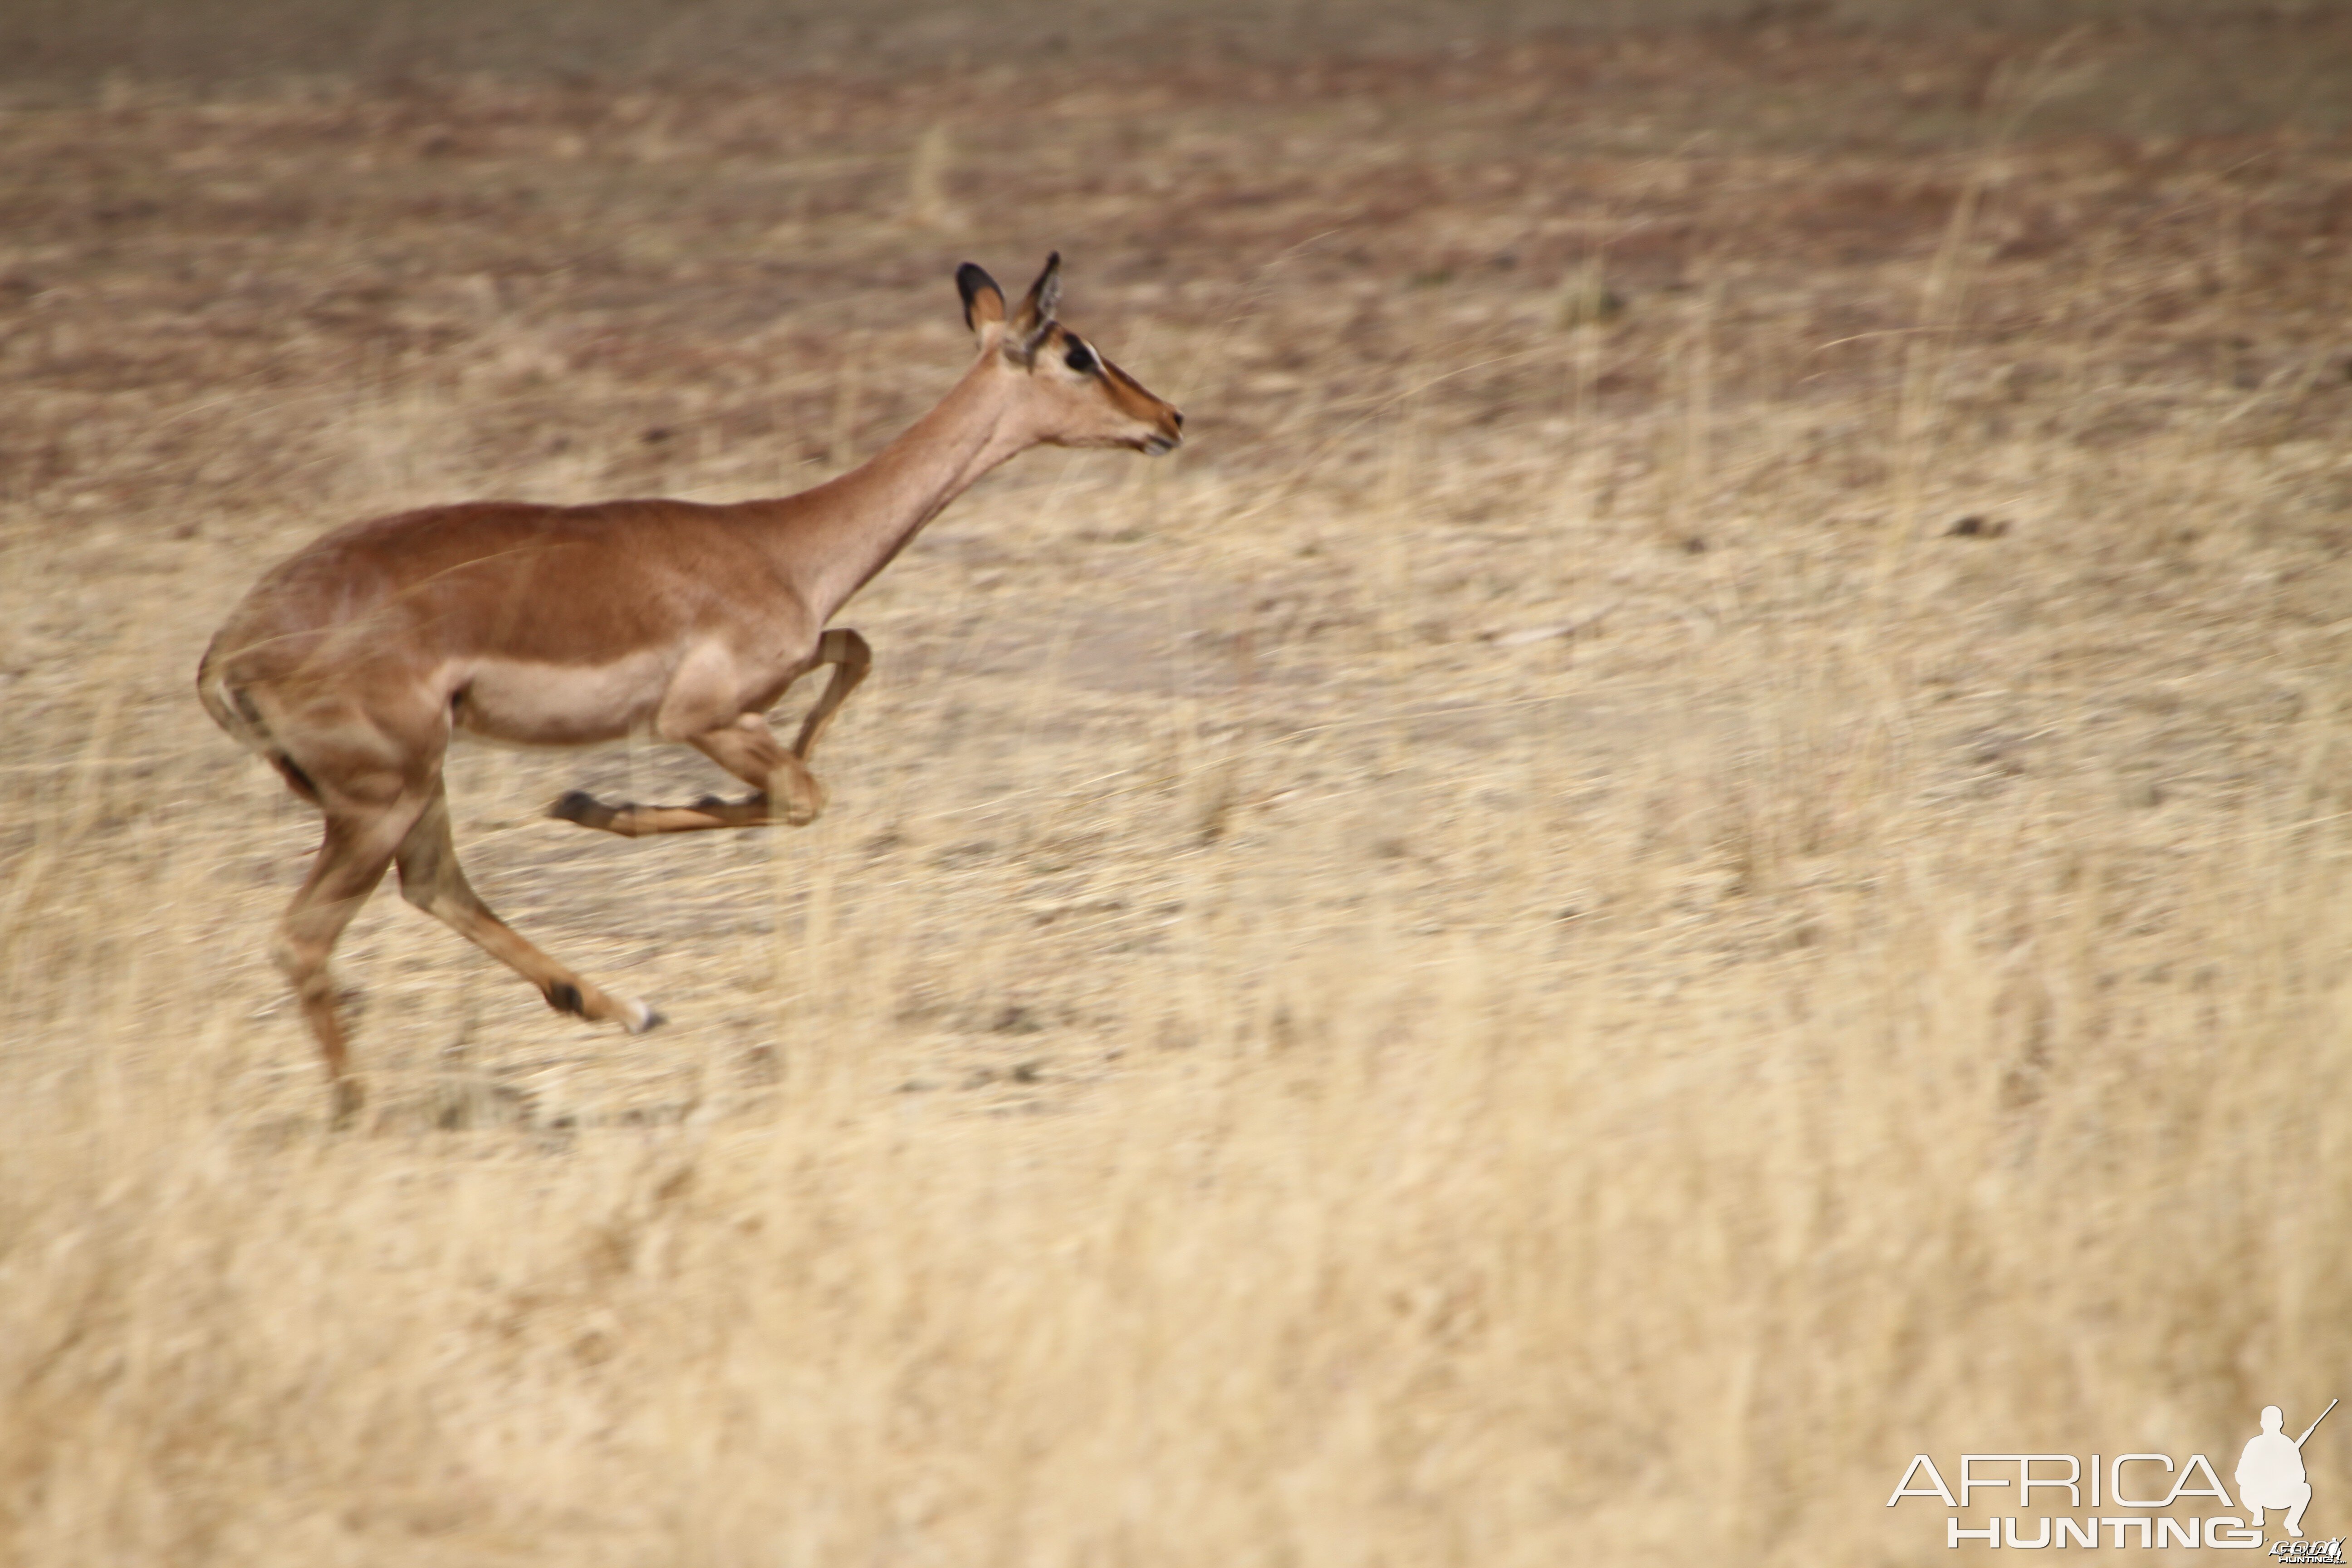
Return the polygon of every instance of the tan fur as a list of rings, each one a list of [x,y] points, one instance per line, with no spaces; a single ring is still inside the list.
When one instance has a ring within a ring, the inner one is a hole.
[[[826,623],[955,496],[1013,454],[1040,444],[1166,451],[1181,440],[1181,416],[1105,360],[1083,373],[1066,363],[1076,341],[1052,319],[1060,262],[1054,257],[1017,310],[976,268],[959,275],[981,353],[940,404],[863,467],[797,496],[721,507],[653,499],[572,507],[476,501],[365,521],[332,531],[263,576],[215,637],[199,669],[199,694],[216,722],[274,764],[326,818],[321,852],[279,926],[276,951],[320,1044],[341,1117],[360,1103],[326,966],[336,938],[389,867],[399,865],[404,895],[516,968],[560,1009],[642,1031],[660,1020],[644,1002],[610,995],[513,932],[470,892],[450,842],[441,762],[454,732],[526,745],[581,745],[640,732],[692,745],[758,792],[746,801],[681,807],[609,805],[574,792],[550,814],[624,836],[812,821],[824,799],[805,759],[871,660],[863,637]],[[835,676],[789,749],[762,718],[797,679],[824,664]]]

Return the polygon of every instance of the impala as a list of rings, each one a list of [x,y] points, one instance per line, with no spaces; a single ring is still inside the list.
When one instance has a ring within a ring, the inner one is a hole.
[[[272,765],[323,817],[322,847],[278,925],[273,952],[320,1046],[339,1122],[362,1103],[327,963],[341,932],[393,865],[404,896],[529,979],[555,1009],[642,1033],[662,1020],[646,1002],[609,993],[541,951],[499,920],[468,887],[452,844],[442,761],[457,733],[542,747],[583,745],[644,733],[693,746],[754,791],[747,799],[667,806],[604,803],[575,790],[549,807],[551,816],[625,837],[813,821],[826,797],[807,764],[815,744],[870,667],[865,638],[827,623],[950,500],[1011,456],[1040,444],[1166,452],[1180,443],[1182,416],[1055,321],[1060,273],[1055,253],[1015,310],[986,271],[967,262],[956,277],[977,360],[938,405],[863,466],[793,497],[719,506],[644,499],[571,507],[483,500],[358,521],[328,533],[266,574],[212,641],[197,674],[200,698],[215,722]],[[827,665],[831,679],[787,748],[763,717],[797,679]]]

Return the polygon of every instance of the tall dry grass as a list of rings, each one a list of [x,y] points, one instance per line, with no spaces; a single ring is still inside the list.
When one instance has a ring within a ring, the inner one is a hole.
[[[463,752],[451,768],[460,847],[489,901],[552,950],[665,1005],[675,1026],[641,1041],[584,1031],[387,893],[345,939],[372,1118],[333,1137],[308,1039],[260,954],[314,830],[306,815],[204,722],[185,688],[204,637],[254,571],[332,519],[444,493],[761,492],[850,461],[954,372],[960,347],[943,276],[872,269],[932,241],[898,183],[794,236],[831,235],[846,283],[757,341],[775,368],[756,395],[721,350],[634,327],[643,277],[700,287],[690,215],[630,231],[648,271],[559,286],[412,283],[388,320],[430,346],[364,365],[282,331],[278,373],[153,408],[166,372],[107,383],[104,296],[21,321],[7,350],[28,451],[5,497],[7,747],[0,915],[0,1556],[42,1563],[1229,1563],[1900,1562],[1940,1547],[1940,1515],[1881,1506],[1916,1450],[2224,1451],[2264,1402],[2317,1408],[2345,1363],[2346,851],[2342,370],[2317,311],[2342,264],[2287,224],[2347,179],[2341,149],[2296,151],[2251,195],[2213,161],[2141,174],[2071,144],[1842,169],[1893,204],[1926,182],[1920,238],[1824,279],[1803,258],[1698,245],[1664,271],[1638,237],[1669,208],[1703,226],[1779,189],[1789,245],[1844,212],[1788,165],[1591,154],[1592,208],[1557,232],[1575,270],[1473,265],[1520,216],[1463,196],[1434,239],[1378,219],[1213,286],[1073,280],[1073,320],[1194,416],[1198,448],[1158,467],[1093,454],[1033,456],[958,506],[854,608],[883,661],[826,746],[835,810],[808,832],[614,845],[536,819],[563,787],[698,794],[691,758]],[[2171,217],[2049,244],[2037,205],[2172,189]],[[1268,141],[1139,120],[1221,178]],[[100,279],[205,265],[200,245],[155,235],[147,252],[86,251]],[[1365,132],[1311,106],[1265,131],[1342,160]],[[1029,222],[1076,226],[1107,198],[1032,173]],[[16,125],[19,136],[170,136],[168,117]],[[2317,1532],[2352,1484],[2340,1442],[2313,1441]],[[928,191],[976,214],[992,190],[932,145]],[[549,139],[572,133],[506,104],[455,134]],[[1485,122],[1404,97],[1475,165]],[[656,104],[672,157],[701,168],[691,114]],[[1360,241],[1378,289],[1313,268]],[[168,311],[122,323],[169,366]],[[301,231],[324,258],[370,265],[348,234]],[[1028,233],[952,236],[992,260]],[[1062,134],[1015,118],[962,141]],[[603,310],[604,360],[565,334]]]

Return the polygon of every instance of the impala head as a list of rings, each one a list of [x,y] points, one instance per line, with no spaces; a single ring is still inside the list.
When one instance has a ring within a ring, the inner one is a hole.
[[[1069,447],[1128,447],[1154,456],[1169,451],[1181,441],[1182,415],[1140,384],[1054,318],[1060,288],[1060,256],[1054,253],[1017,309],[1009,310],[1002,289],[983,268],[967,262],[956,273],[968,322],[979,338],[984,356],[993,356],[1006,371],[1022,378],[1039,443]]]

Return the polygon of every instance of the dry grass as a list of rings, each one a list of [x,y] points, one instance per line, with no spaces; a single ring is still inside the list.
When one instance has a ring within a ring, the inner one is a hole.
[[[0,1559],[32,1563],[1460,1563],[1914,1561],[1941,1516],[1880,1506],[1915,1450],[2226,1450],[2266,1400],[2316,1410],[2347,1362],[2347,826],[2352,157],[2322,79],[2352,36],[2318,15],[2182,43],[2209,75],[2315,84],[2272,126],[2149,103],[2147,37],[1895,38],[1764,27],[1349,62],[946,71],[765,89],[449,84],[150,94],[0,114]],[[690,755],[462,753],[451,779],[476,884],[524,931],[673,1016],[646,1040],[585,1031],[387,894],[344,942],[373,1119],[331,1137],[310,1043],[261,954],[313,823],[202,718],[188,686],[204,638],[260,567],[343,517],[456,496],[771,493],[855,460],[946,387],[965,353],[948,274],[968,254],[1012,275],[1057,244],[1071,257],[1070,318],[1191,416],[1176,459],[1037,454],[963,500],[853,608],[882,662],[828,742],[834,812],[808,832],[619,844],[535,817],[566,786],[698,794]],[[2352,1474],[2342,1428],[2312,1443],[2317,1533],[2340,1533]]]

